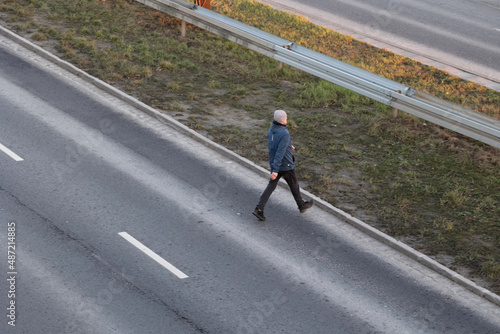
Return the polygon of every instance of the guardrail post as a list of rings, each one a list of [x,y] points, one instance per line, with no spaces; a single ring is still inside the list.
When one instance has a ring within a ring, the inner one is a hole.
[[[282,70],[283,68],[283,64],[280,60],[278,63],[278,70]]]
[[[186,37],[186,21],[182,20],[181,23],[181,37],[184,37],[182,38]]]
[[[398,115],[399,109],[395,108],[393,108],[393,118],[396,118]]]

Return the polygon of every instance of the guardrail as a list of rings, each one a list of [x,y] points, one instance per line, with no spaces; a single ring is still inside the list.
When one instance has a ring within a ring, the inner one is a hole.
[[[183,20],[183,32],[185,32],[185,21],[267,56],[348,89],[395,108],[498,148],[500,148],[500,121],[427,94],[325,55],[298,45],[215,12],[183,0],[136,0],[136,1]]]

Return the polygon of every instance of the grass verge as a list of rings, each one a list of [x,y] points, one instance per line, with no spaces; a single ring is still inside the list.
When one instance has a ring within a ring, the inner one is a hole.
[[[301,181],[305,188],[364,221],[405,242],[496,292],[500,292],[500,196],[499,151],[408,115],[394,119],[388,107],[287,66],[279,70],[275,61],[191,26],[185,39],[180,37],[180,21],[130,0],[0,0],[0,19],[6,26],[95,76],[117,87],[253,161],[267,167],[266,133],[274,110],[280,107],[289,111],[289,127],[297,152]],[[212,0],[213,9],[292,41],[403,83],[498,118],[500,94],[403,57],[380,50],[312,24],[304,18],[277,11],[260,3],[242,0]]]

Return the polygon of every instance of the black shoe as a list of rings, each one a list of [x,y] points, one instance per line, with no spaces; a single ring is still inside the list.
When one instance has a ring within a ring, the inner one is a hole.
[[[303,213],[313,206],[314,202],[312,199],[309,201],[305,201],[303,205],[300,208],[299,206],[300,213]]]
[[[257,217],[260,221],[265,221],[266,219],[264,215],[263,210],[260,209],[256,207],[253,213],[253,215]]]

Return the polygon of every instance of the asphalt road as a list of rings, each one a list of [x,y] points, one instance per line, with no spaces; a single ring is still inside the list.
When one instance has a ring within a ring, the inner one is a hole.
[[[415,54],[424,56],[456,68],[500,82],[500,0],[441,0],[437,1],[425,0],[414,1],[408,0],[311,0],[306,3],[287,0],[259,0],[278,9],[284,9],[308,17],[314,22],[348,34],[364,36],[387,44]]]
[[[500,308],[407,258],[318,208],[301,215],[294,206],[292,197],[286,189],[278,189],[267,206],[268,221],[264,223],[255,220],[251,213],[267,179],[137,110],[0,37],[0,164],[0,245],[7,250],[10,224],[15,223],[15,262],[9,264],[6,252],[0,266],[3,277],[0,286],[0,302],[6,307],[15,302],[15,328],[7,323],[12,320],[4,316],[0,324],[1,333],[316,333],[500,333]],[[145,247],[163,260],[158,262],[143,251]]]

